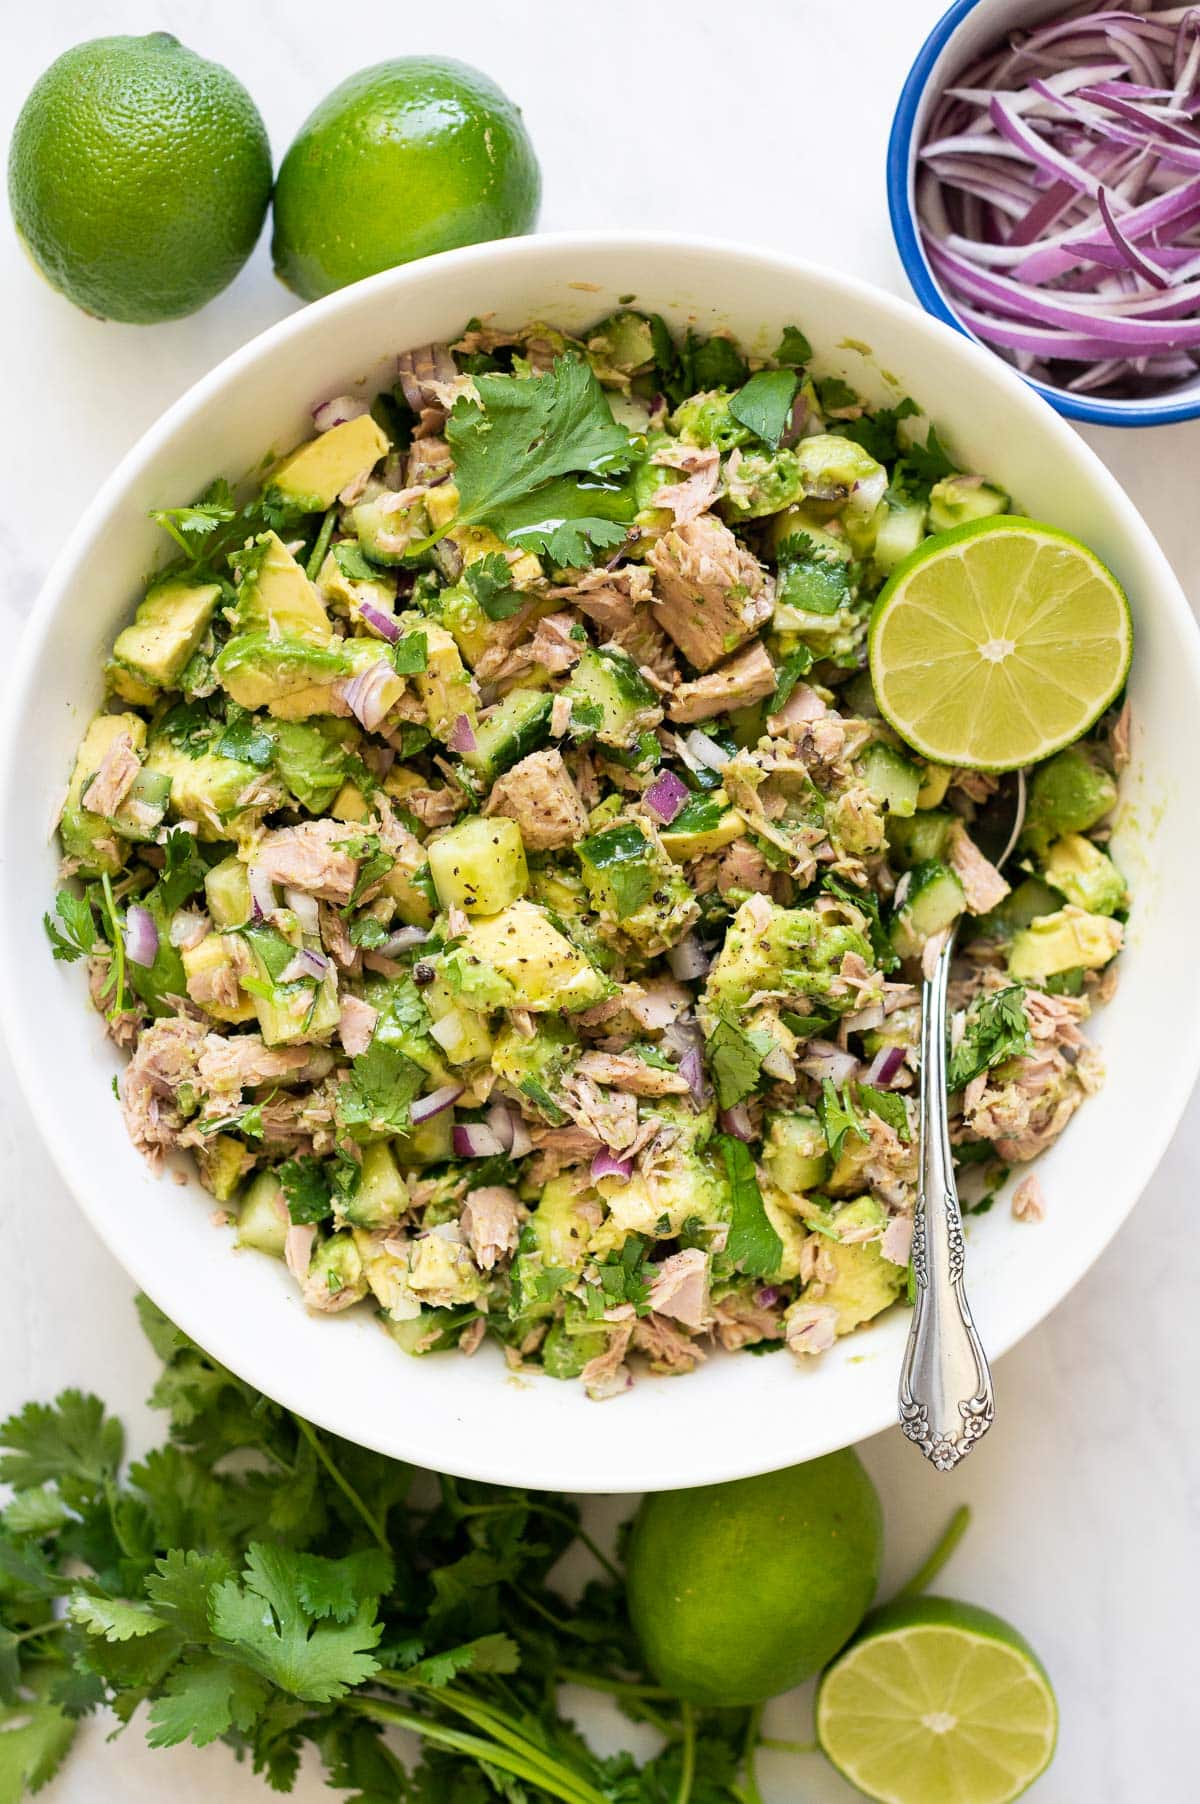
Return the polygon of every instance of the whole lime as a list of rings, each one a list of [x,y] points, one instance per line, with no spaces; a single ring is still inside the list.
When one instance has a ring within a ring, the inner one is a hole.
[[[535,224],[540,198],[540,171],[519,111],[488,76],[455,60],[415,57],[384,62],[356,73],[340,85],[309,116],[283,158],[275,193],[273,251],[276,273],[291,290],[309,300],[398,264],[467,244],[525,233]]]
[[[228,70],[193,53],[166,31],[143,36],[98,38],[74,47],[55,61],[38,80],[21,110],[10,145],[8,176],[10,205],[18,233],[36,266],[54,287],[87,313],[122,322],[150,323],[189,315],[226,287],[247,259],[261,230],[271,192],[271,152],[265,126],[249,94]]]
[[[706,1705],[751,1705],[793,1687],[825,1665],[852,1635],[873,1599],[882,1555],[882,1516],[875,1488],[854,1451],[845,1450],[793,1468],[733,1483],[647,1496],[635,1519],[627,1559],[627,1599],[630,1616],[650,1670],[674,1695]]]

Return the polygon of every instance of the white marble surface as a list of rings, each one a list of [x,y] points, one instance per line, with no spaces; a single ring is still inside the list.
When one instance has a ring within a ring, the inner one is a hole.
[[[96,34],[165,28],[236,70],[261,104],[278,158],[302,118],[335,81],[367,61],[416,51],[459,55],[487,69],[524,108],[546,173],[542,226],[636,226],[713,232],[803,253],[903,292],[884,207],[883,154],[895,94],[939,0],[617,0],[582,8],[554,0],[469,0],[424,14],[389,0],[361,0],[344,16],[315,1],[47,0],[7,15],[0,98],[4,136],[35,76],[67,46]],[[1200,1468],[1194,1378],[1200,1358],[1200,1245],[1193,1214],[1200,1171],[1200,1113],[1195,1104],[1130,1224],[1054,1317],[1000,1364],[997,1427],[959,1475],[936,1478],[894,1431],[863,1447],[887,1509],[889,1578],[906,1570],[958,1500],[973,1505],[975,1525],[944,1579],[945,1587],[1009,1615],[1041,1651],[1062,1700],[1059,1758],[1035,1794],[1045,1804],[1178,1804],[1195,1795],[1192,1724]],[[22,259],[5,220],[0,223],[0,338],[9,457],[0,494],[0,609],[15,634],[65,527],[108,470],[158,412],[213,363],[296,304],[272,279],[266,239],[234,286],[194,319],[147,330],[95,323],[43,288]],[[159,1426],[141,1405],[153,1370],[129,1305],[131,1286],[62,1191],[0,1055],[0,1207],[7,1279],[0,1321],[0,1410],[74,1382],[101,1390],[143,1443]],[[262,1787],[221,1748],[149,1755],[136,1729],[110,1748],[93,1724],[46,1804],[261,1799]],[[1147,514],[1190,590],[1200,573],[1194,477],[1200,426],[1088,434]],[[817,1762],[763,1760],[769,1804],[833,1804],[852,1795]],[[775,1734],[804,1734],[801,1705],[789,1699],[774,1709]],[[329,1796],[314,1772],[297,1789],[302,1801]]]

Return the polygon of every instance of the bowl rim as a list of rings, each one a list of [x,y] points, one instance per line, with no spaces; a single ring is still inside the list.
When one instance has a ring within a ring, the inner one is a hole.
[[[909,283],[924,309],[987,351],[1064,416],[1090,424],[1137,428],[1184,422],[1200,417],[1200,389],[1193,390],[1185,399],[1122,403],[1089,399],[1025,376],[964,324],[947,301],[927,262],[913,206],[911,183],[917,117],[937,61],[968,17],[979,7],[995,0],[956,0],[925,38],[905,79],[893,117],[886,154],[886,182],[888,206],[895,245]]]
[[[50,568],[25,626],[6,691],[12,705],[0,712],[0,942],[7,942],[6,905],[12,879],[2,878],[13,827],[10,817],[22,770],[21,720],[35,669],[53,632],[73,573],[110,511],[176,432],[192,423],[224,386],[278,345],[344,313],[351,317],[366,293],[396,292],[428,279],[432,268],[442,280],[500,257],[520,263],[566,251],[600,257],[639,249],[741,262],[751,276],[756,266],[832,285],[841,295],[893,315],[903,327],[940,338],[948,328],[877,284],[784,253],[724,239],[645,231],[568,231],[467,247],[384,272],[288,315],[227,356],[185,391],[129,448],[86,508]],[[601,1475],[587,1465],[532,1478],[522,1451],[485,1457],[426,1438],[401,1448],[356,1426],[348,1437],[392,1456],[483,1481],[586,1492],[634,1491],[719,1482],[779,1467],[780,1451],[765,1444],[761,1454],[731,1462],[714,1435],[685,1472],[660,1468]],[[118,1217],[105,1207],[101,1185],[80,1179],[78,1162],[63,1133],[59,1103],[44,1080],[44,1061],[22,1035],[17,1007],[6,986],[0,986],[0,1022],[21,1091],[61,1180],[105,1245],[138,1285],[153,1298],[161,1288],[161,1262],[139,1241],[122,1234]],[[1032,1292],[1016,1304],[990,1350],[997,1359],[1049,1314],[1084,1276],[1133,1209],[1171,1141],[1200,1068],[1200,1011],[1183,1025],[1182,1046],[1158,1089],[1164,1100],[1159,1133],[1140,1144],[1126,1207],[1101,1233],[1075,1239],[1073,1259],[1063,1263],[1049,1304]],[[172,1297],[171,1314],[183,1330],[243,1380],[330,1432],[346,1436],[346,1423],[305,1396],[303,1375],[281,1371],[263,1346],[185,1300]],[[1152,532],[1095,451],[1045,406],[1041,424],[1067,455],[1101,479],[1161,573],[1161,606],[1178,630],[1180,650],[1200,694],[1200,636],[1180,584]],[[1017,372],[979,346],[955,336],[956,354],[977,363],[981,380],[996,385],[1023,408],[1039,406]],[[826,1432],[801,1455],[805,1460],[867,1438],[895,1424],[891,1402],[886,1411],[866,1408],[849,1431]],[[784,1445],[782,1464],[797,1455]]]

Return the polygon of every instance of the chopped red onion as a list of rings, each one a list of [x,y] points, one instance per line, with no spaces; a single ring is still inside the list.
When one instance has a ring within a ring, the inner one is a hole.
[[[698,1104],[703,1102],[706,1090],[706,1081],[702,1055],[698,1048],[693,1047],[684,1053],[679,1062],[679,1071],[688,1083],[692,1099]]]
[[[358,612],[363,622],[388,643],[396,643],[401,635],[400,625],[392,615],[366,601],[359,601]]]
[[[591,1165],[590,1174],[593,1182],[606,1178],[614,1177],[627,1182],[632,1174],[633,1162],[632,1158],[619,1158],[605,1148],[594,1156]]]
[[[463,1158],[480,1158],[498,1156],[506,1150],[493,1130],[482,1123],[456,1123],[453,1130],[453,1149],[456,1156]]]
[[[301,948],[279,974],[279,981],[285,983],[306,980],[323,981],[329,962],[323,955],[306,948]]]
[[[430,937],[428,931],[414,925],[405,925],[392,933],[375,949],[385,957],[392,958],[405,951],[423,943]]]
[[[447,739],[447,746],[461,756],[472,752],[476,749],[475,735],[467,716],[461,713],[456,719]]]
[[[336,691],[366,731],[373,733],[385,718],[391,703],[388,691],[395,673],[392,664],[384,657],[380,657],[350,678],[344,679],[336,686]]]
[[[669,825],[680,813],[689,799],[690,791],[680,778],[670,769],[662,769],[642,794],[642,802],[665,825]]]
[[[723,1131],[747,1143],[753,1139],[753,1128],[747,1107],[743,1102],[731,1108],[721,1110],[719,1118],[721,1127]]]
[[[302,933],[307,936],[317,936],[319,932],[319,913],[317,899],[305,892],[289,886],[284,891],[285,904],[295,915]]]
[[[274,884],[261,866],[251,862],[247,868],[247,877],[252,903],[252,920],[257,923],[273,913],[277,906],[277,901]]]
[[[154,918],[147,909],[138,904],[132,904],[127,908],[123,936],[125,954],[131,962],[145,968],[153,965],[157,956],[159,939],[158,930]]]
[[[731,755],[706,734],[698,729],[692,729],[682,739],[692,757],[701,765],[716,772],[722,770],[730,761]]]
[[[415,1124],[421,1123],[435,1116],[453,1105],[463,1093],[463,1085],[450,1083],[412,1102],[410,1110],[410,1119]],[[457,1136],[460,1130],[457,1126],[454,1130],[457,1150]]]
[[[514,1133],[514,1112],[505,1102],[497,1102],[488,1109],[486,1116],[487,1125],[497,1137],[504,1152],[511,1152]]]
[[[840,1086],[857,1075],[860,1061],[852,1054],[827,1041],[814,1039],[808,1042],[797,1062],[799,1069],[823,1082],[827,1079]]]
[[[877,1053],[863,1074],[861,1081],[874,1087],[884,1089],[889,1088],[905,1064],[905,1052],[903,1047],[884,1047]]]
[[[672,974],[677,980],[685,982],[705,976],[710,969],[711,960],[696,935],[690,932],[681,940],[667,951],[667,961]]]
[[[322,433],[369,412],[367,401],[348,395],[339,395],[314,406],[312,410],[312,420],[318,431]]]
[[[511,1158],[516,1159],[524,1157],[533,1150],[533,1142],[527,1125],[521,1114],[515,1113],[513,1123],[513,1138],[512,1145],[509,1151]]]
[[[754,1299],[757,1306],[766,1309],[772,1308],[779,1300],[783,1293],[779,1287],[771,1285],[762,1285],[754,1292]]]
[[[965,327],[1036,380],[1053,387],[1119,399],[1136,399],[1194,379],[1200,364],[1200,90],[1200,9],[1140,3],[1134,11],[1115,10],[1109,0],[1094,3],[1014,33],[970,65],[932,108],[919,160],[916,206],[929,265]]]

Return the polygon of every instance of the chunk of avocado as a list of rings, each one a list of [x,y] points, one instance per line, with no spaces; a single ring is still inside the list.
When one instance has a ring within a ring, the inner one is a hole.
[[[106,818],[87,809],[84,793],[114,742],[124,735],[128,736],[136,752],[146,745],[146,723],[137,714],[99,714],[91,722],[79,747],[60,821],[59,833],[65,852],[80,861],[80,871],[87,875],[114,874],[121,866],[125,853],[112,825]]]
[[[1106,916],[1093,914],[1069,903],[1056,912],[1036,919],[1014,935],[1008,955],[1008,972],[1016,980],[1038,982],[1056,974],[1076,969],[1099,969],[1111,961],[1122,947],[1123,931],[1120,923]]]
[[[517,822],[504,816],[489,818],[474,814],[433,836],[426,845],[429,867],[442,909],[458,906],[469,915],[492,915],[498,913],[527,891],[529,877],[523,841]]]
[[[1068,901],[1093,914],[1111,915],[1126,905],[1127,895],[1124,880],[1110,857],[1098,846],[1077,832],[1063,836],[1050,847],[1043,862],[1043,872],[1048,883],[1066,897]]]
[[[430,1037],[436,1041],[450,1065],[457,1066],[488,1063],[491,1058],[493,1045],[486,1015],[465,1005],[438,976],[422,989],[422,996],[430,1017]]]
[[[562,1078],[580,1050],[578,1036],[568,1023],[551,1014],[539,1022],[533,1039],[527,1038],[510,1025],[503,1026],[496,1038],[491,1056],[493,1070],[524,1098],[550,1125],[561,1125],[568,1119],[554,1099]]]
[[[325,814],[341,787],[346,756],[353,738],[352,723],[328,717],[314,722],[279,721],[270,729],[274,745],[273,766],[290,793],[303,808],[315,814]]]
[[[119,633],[114,643],[109,673],[115,685],[116,672],[130,672],[136,681],[147,685],[152,692],[175,687],[182,671],[199,646],[209,626],[221,593],[220,584],[191,582],[181,579],[171,579],[152,586],[139,606],[133,622]]]
[[[884,1258],[878,1240],[849,1243],[830,1239],[823,1241],[823,1250],[834,1269],[834,1278],[822,1285],[809,1285],[801,1294],[800,1301],[819,1302],[836,1309],[836,1335],[847,1335],[888,1308],[900,1295],[906,1284],[906,1269]],[[886,1224],[886,1213],[873,1197],[864,1196],[839,1208],[833,1220],[837,1233],[866,1226],[878,1227],[881,1234]]]
[[[786,909],[756,894],[741,905],[729,925],[723,945],[709,973],[701,1004],[701,1018],[707,1034],[712,1032],[718,1018],[738,1021],[754,993],[780,991],[788,998],[803,998],[837,1015],[863,1005],[851,987],[839,982],[841,965],[847,953],[855,953],[871,968],[875,964],[869,938],[854,925],[811,908]]]
[[[625,750],[635,744],[641,732],[657,725],[664,716],[659,698],[642,677],[632,658],[614,644],[585,650],[563,691],[572,701],[572,728],[594,733],[599,742]]]
[[[268,532],[238,554],[237,615],[240,627],[247,632],[267,631],[276,636],[289,636],[316,644],[328,643],[334,633],[324,604],[303,569],[274,532]]]
[[[1042,858],[1053,841],[1068,833],[1086,833],[1110,812],[1118,798],[1115,778],[1100,762],[1095,750],[1087,745],[1071,745],[1038,767],[1029,780],[1026,818],[1020,844]]]
[[[261,926],[244,928],[244,937],[258,967],[252,990],[255,1010],[264,1042],[269,1046],[327,1040],[337,1029],[340,1013],[336,967],[331,959],[321,981],[283,979],[283,974],[295,958],[296,948],[275,929]]]
[[[389,1142],[381,1139],[362,1147],[358,1185],[352,1196],[340,1199],[337,1208],[338,1225],[346,1223],[362,1228],[377,1229],[397,1224],[409,1207],[409,1193],[398,1169]]]
[[[440,956],[440,968],[450,987],[469,1004],[480,1009],[523,1007],[533,1012],[559,1011],[571,1014],[605,999],[614,987],[554,925],[545,909],[522,897],[499,913],[472,921],[466,934]]]
[[[225,691],[241,706],[253,710],[265,708],[278,717],[294,719],[333,711],[332,684],[350,673],[341,640],[320,644],[289,635],[274,637],[265,630],[238,634],[227,642],[214,662],[214,672]]]
[[[341,423],[300,445],[276,464],[268,480],[268,493],[302,512],[325,512],[352,481],[369,472],[390,449],[390,441],[369,412]]]
[[[588,358],[601,381],[614,375],[627,379],[650,370],[655,361],[655,329],[650,317],[629,310],[619,310],[598,323],[587,333],[586,346]]]
[[[1011,893],[978,923],[980,936],[986,938],[1010,939],[1015,932],[1028,926],[1038,917],[1053,914],[1061,905],[1061,895],[1038,877],[1028,877],[1015,887]]]
[[[250,1180],[239,1204],[237,1240],[239,1247],[249,1247],[280,1259],[284,1257],[287,1233],[290,1223],[281,1185],[273,1172],[264,1170]]]
[[[214,923],[219,928],[239,927],[251,918],[252,905],[247,868],[244,862],[235,856],[231,856],[210,867],[205,877],[204,884],[207,906]]]
[[[731,806],[724,789],[717,789],[692,797],[669,825],[662,828],[660,837],[663,847],[674,860],[687,861],[719,850],[743,836],[746,831],[745,818]]]
[[[453,637],[443,628],[430,620],[421,627],[426,639],[426,669],[415,674],[414,681],[426,711],[430,732],[444,742],[453,733],[458,722],[464,717],[473,735],[477,726],[478,703],[476,694]]]
[[[677,943],[700,914],[693,890],[647,825],[624,818],[581,841],[578,850],[584,881],[593,905],[601,919],[601,932],[621,944],[628,942],[646,956],[652,956]]]
[[[193,946],[183,948],[180,956],[186,982],[203,977],[212,971],[221,969],[230,963],[231,945],[225,934],[211,932]],[[237,1003],[231,1006],[207,1000],[202,1005],[206,1013],[221,1021],[235,1024],[255,1019],[255,1007],[250,997],[239,988]]]
[[[368,1288],[361,1255],[350,1230],[343,1230],[328,1236],[321,1236],[314,1247],[307,1275],[307,1284],[319,1293],[328,1292],[331,1299],[336,1298],[338,1307],[342,1308],[366,1296]]]
[[[145,769],[171,779],[170,812],[174,818],[196,821],[199,839],[209,842],[232,837],[230,826],[238,819],[251,821],[271,806],[278,806],[283,798],[281,787],[253,764],[210,751],[193,758],[161,734],[149,743]],[[250,807],[240,799],[252,789],[260,798]]]
[[[551,1324],[539,1352],[542,1368],[548,1376],[564,1380],[577,1378],[591,1359],[604,1353],[609,1341],[609,1332],[606,1328],[597,1329],[578,1308],[568,1307],[566,1314]]]
[[[407,559],[409,546],[425,538],[430,530],[430,519],[423,501],[418,500],[397,506],[397,493],[386,491],[370,500],[358,503],[350,510],[349,523],[366,557],[373,563],[387,567],[401,564]],[[432,490],[431,497],[441,490]]]

